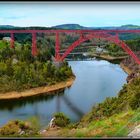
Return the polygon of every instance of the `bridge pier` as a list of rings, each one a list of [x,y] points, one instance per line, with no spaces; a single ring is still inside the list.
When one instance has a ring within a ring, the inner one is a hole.
[[[32,33],[32,55],[35,56],[37,55],[37,51],[36,40],[36,33]]]
[[[63,63],[61,62],[63,61],[57,60],[56,59],[53,55],[51,58],[51,59],[54,65],[59,68],[60,67],[61,67]]]
[[[14,33],[11,33],[11,34],[10,47],[13,48],[14,48]]]
[[[59,51],[60,51],[60,47],[59,34],[60,33],[56,32],[56,37],[55,50],[55,57],[56,61],[59,61],[60,56]]]

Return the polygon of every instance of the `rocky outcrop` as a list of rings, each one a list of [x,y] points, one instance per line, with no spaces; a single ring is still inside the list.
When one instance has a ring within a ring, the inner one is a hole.
[[[134,59],[130,56],[128,57],[121,62],[122,64],[126,66],[130,69],[135,72],[136,71],[140,70],[140,65],[137,64]],[[140,51],[135,53],[140,60]]]
[[[60,127],[57,126],[54,121],[56,119],[54,116],[49,123],[46,129],[40,130],[39,133],[40,134],[43,136],[47,137],[51,137],[54,136],[52,137],[58,136],[58,132],[60,131]]]
[[[134,59],[130,56],[129,57],[125,59],[121,62],[121,66],[122,64],[125,68],[126,67],[131,71],[133,71],[128,75],[127,79],[128,84],[130,81],[131,81],[135,78],[139,76],[140,76],[140,65],[137,64]],[[138,57],[140,60],[140,52],[136,52],[138,53],[135,53]]]
[[[135,138],[140,138],[140,125],[136,126],[132,132],[128,134],[128,137]]]
[[[128,76],[126,80],[127,80],[127,83],[131,82],[134,78],[139,77],[140,77],[140,71],[135,71],[137,72],[133,72],[129,75]]]

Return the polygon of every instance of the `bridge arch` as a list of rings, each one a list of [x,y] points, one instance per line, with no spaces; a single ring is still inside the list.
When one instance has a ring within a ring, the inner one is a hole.
[[[121,47],[126,53],[127,51],[127,54],[131,56],[136,62],[136,63],[140,64],[140,60],[139,59],[135,54],[129,47],[125,42],[119,39],[118,34],[117,35],[113,35],[107,34],[101,33],[103,34],[90,34],[85,36],[81,35],[83,36],[80,36],[80,38],[70,45],[67,50],[66,50],[62,56],[59,55],[58,61],[63,61],[71,51],[82,43],[86,41],[94,38],[103,39],[116,44],[116,45]]]

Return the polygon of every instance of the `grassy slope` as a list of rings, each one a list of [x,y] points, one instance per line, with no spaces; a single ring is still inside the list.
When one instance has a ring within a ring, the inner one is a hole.
[[[112,115],[111,117],[108,117],[101,120],[93,120],[89,123],[88,123],[86,127],[76,128],[71,129],[65,128],[64,127],[61,131],[57,131],[60,132],[56,135],[58,136],[69,137],[126,137],[139,122],[140,124],[140,114],[139,110],[135,111],[130,110],[128,111],[119,113],[119,114]]]

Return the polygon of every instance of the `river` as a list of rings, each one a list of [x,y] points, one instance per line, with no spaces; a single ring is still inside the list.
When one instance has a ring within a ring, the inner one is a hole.
[[[26,99],[22,99],[7,101],[0,101],[0,126],[4,125],[6,123],[10,120],[20,119],[23,120],[35,119],[39,121],[40,127],[45,127],[51,119],[54,113],[57,112],[62,112],[69,116],[72,122],[75,122],[79,120],[83,115],[91,110],[92,106],[96,104],[97,103],[102,102],[107,97],[111,97],[116,96],[119,91],[126,82],[126,80],[127,74],[122,70],[118,64],[113,64],[107,61],[103,60],[94,60],[90,61],[69,61],[69,65],[71,66],[73,71],[76,76],[76,78],[73,84],[70,88],[67,88],[62,92],[54,96],[44,96],[46,95],[41,96],[31,97]]]

